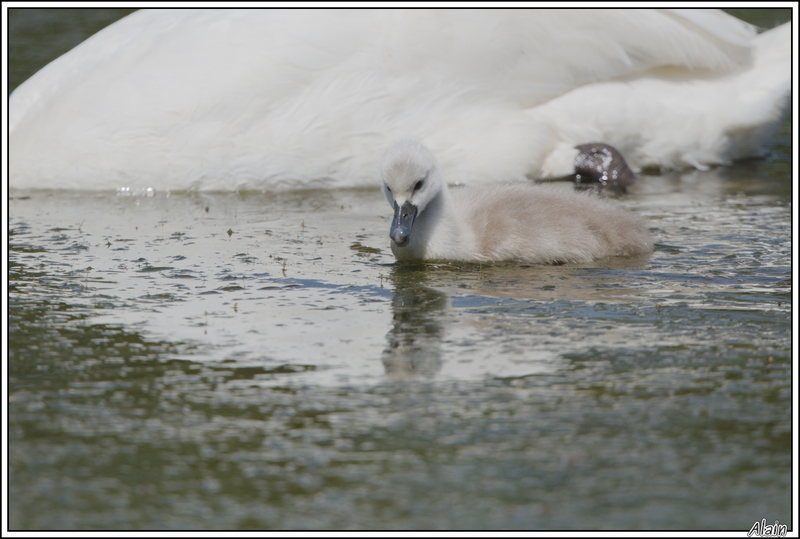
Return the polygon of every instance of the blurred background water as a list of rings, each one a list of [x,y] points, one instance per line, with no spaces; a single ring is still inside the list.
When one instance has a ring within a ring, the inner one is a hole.
[[[749,529],[758,519],[792,526],[792,233],[791,124],[787,117],[767,158],[711,170],[647,175],[618,203],[646,218],[657,244],[653,255],[555,267],[456,264],[396,265],[387,245],[390,210],[379,189],[246,193],[81,192],[12,190],[9,202],[9,527],[13,529]],[[9,76],[12,89],[40,67],[130,10],[9,10]],[[789,10],[738,10],[736,14],[767,28],[789,19]]]

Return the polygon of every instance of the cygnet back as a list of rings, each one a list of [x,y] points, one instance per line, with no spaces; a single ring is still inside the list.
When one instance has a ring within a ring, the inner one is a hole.
[[[580,263],[610,256],[627,256],[651,252],[652,240],[641,219],[592,194],[560,190],[557,186],[514,184],[450,190],[455,210],[460,214],[470,216],[468,222],[475,238],[475,261],[517,261],[531,263]]]

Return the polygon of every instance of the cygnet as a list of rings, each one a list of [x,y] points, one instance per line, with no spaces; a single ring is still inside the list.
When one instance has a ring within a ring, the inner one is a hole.
[[[537,264],[582,263],[609,256],[628,256],[652,252],[652,240],[641,219],[592,194],[564,191],[547,185],[522,183],[448,188],[443,180],[435,157],[423,144],[413,141],[401,141],[389,148],[382,159],[381,170],[384,192],[394,211],[390,232],[392,250],[397,260],[445,260],[479,262],[512,261]]]

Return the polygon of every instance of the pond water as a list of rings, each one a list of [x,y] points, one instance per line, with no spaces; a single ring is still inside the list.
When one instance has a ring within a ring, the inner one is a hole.
[[[788,118],[777,135],[770,158],[707,171],[645,175],[618,204],[645,217],[657,244],[653,255],[563,266],[441,264],[397,265],[387,245],[391,211],[379,189],[228,193],[11,191],[9,202],[8,392],[9,528],[24,529],[714,529],[747,531],[758,519],[792,527],[792,216],[791,125]]]

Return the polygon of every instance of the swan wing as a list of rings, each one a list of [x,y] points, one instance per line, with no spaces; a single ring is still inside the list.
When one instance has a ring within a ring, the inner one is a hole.
[[[588,85],[630,78],[667,66],[687,72],[730,73],[751,63],[753,28],[720,12],[628,10],[143,10],[116,22],[42,69],[13,92],[10,98],[10,172],[13,186],[105,188],[132,182],[173,189],[218,189],[372,185],[381,150],[398,137],[424,138],[440,158],[446,178],[479,181],[546,173],[543,164],[561,140],[552,141],[553,127],[528,112]]]

